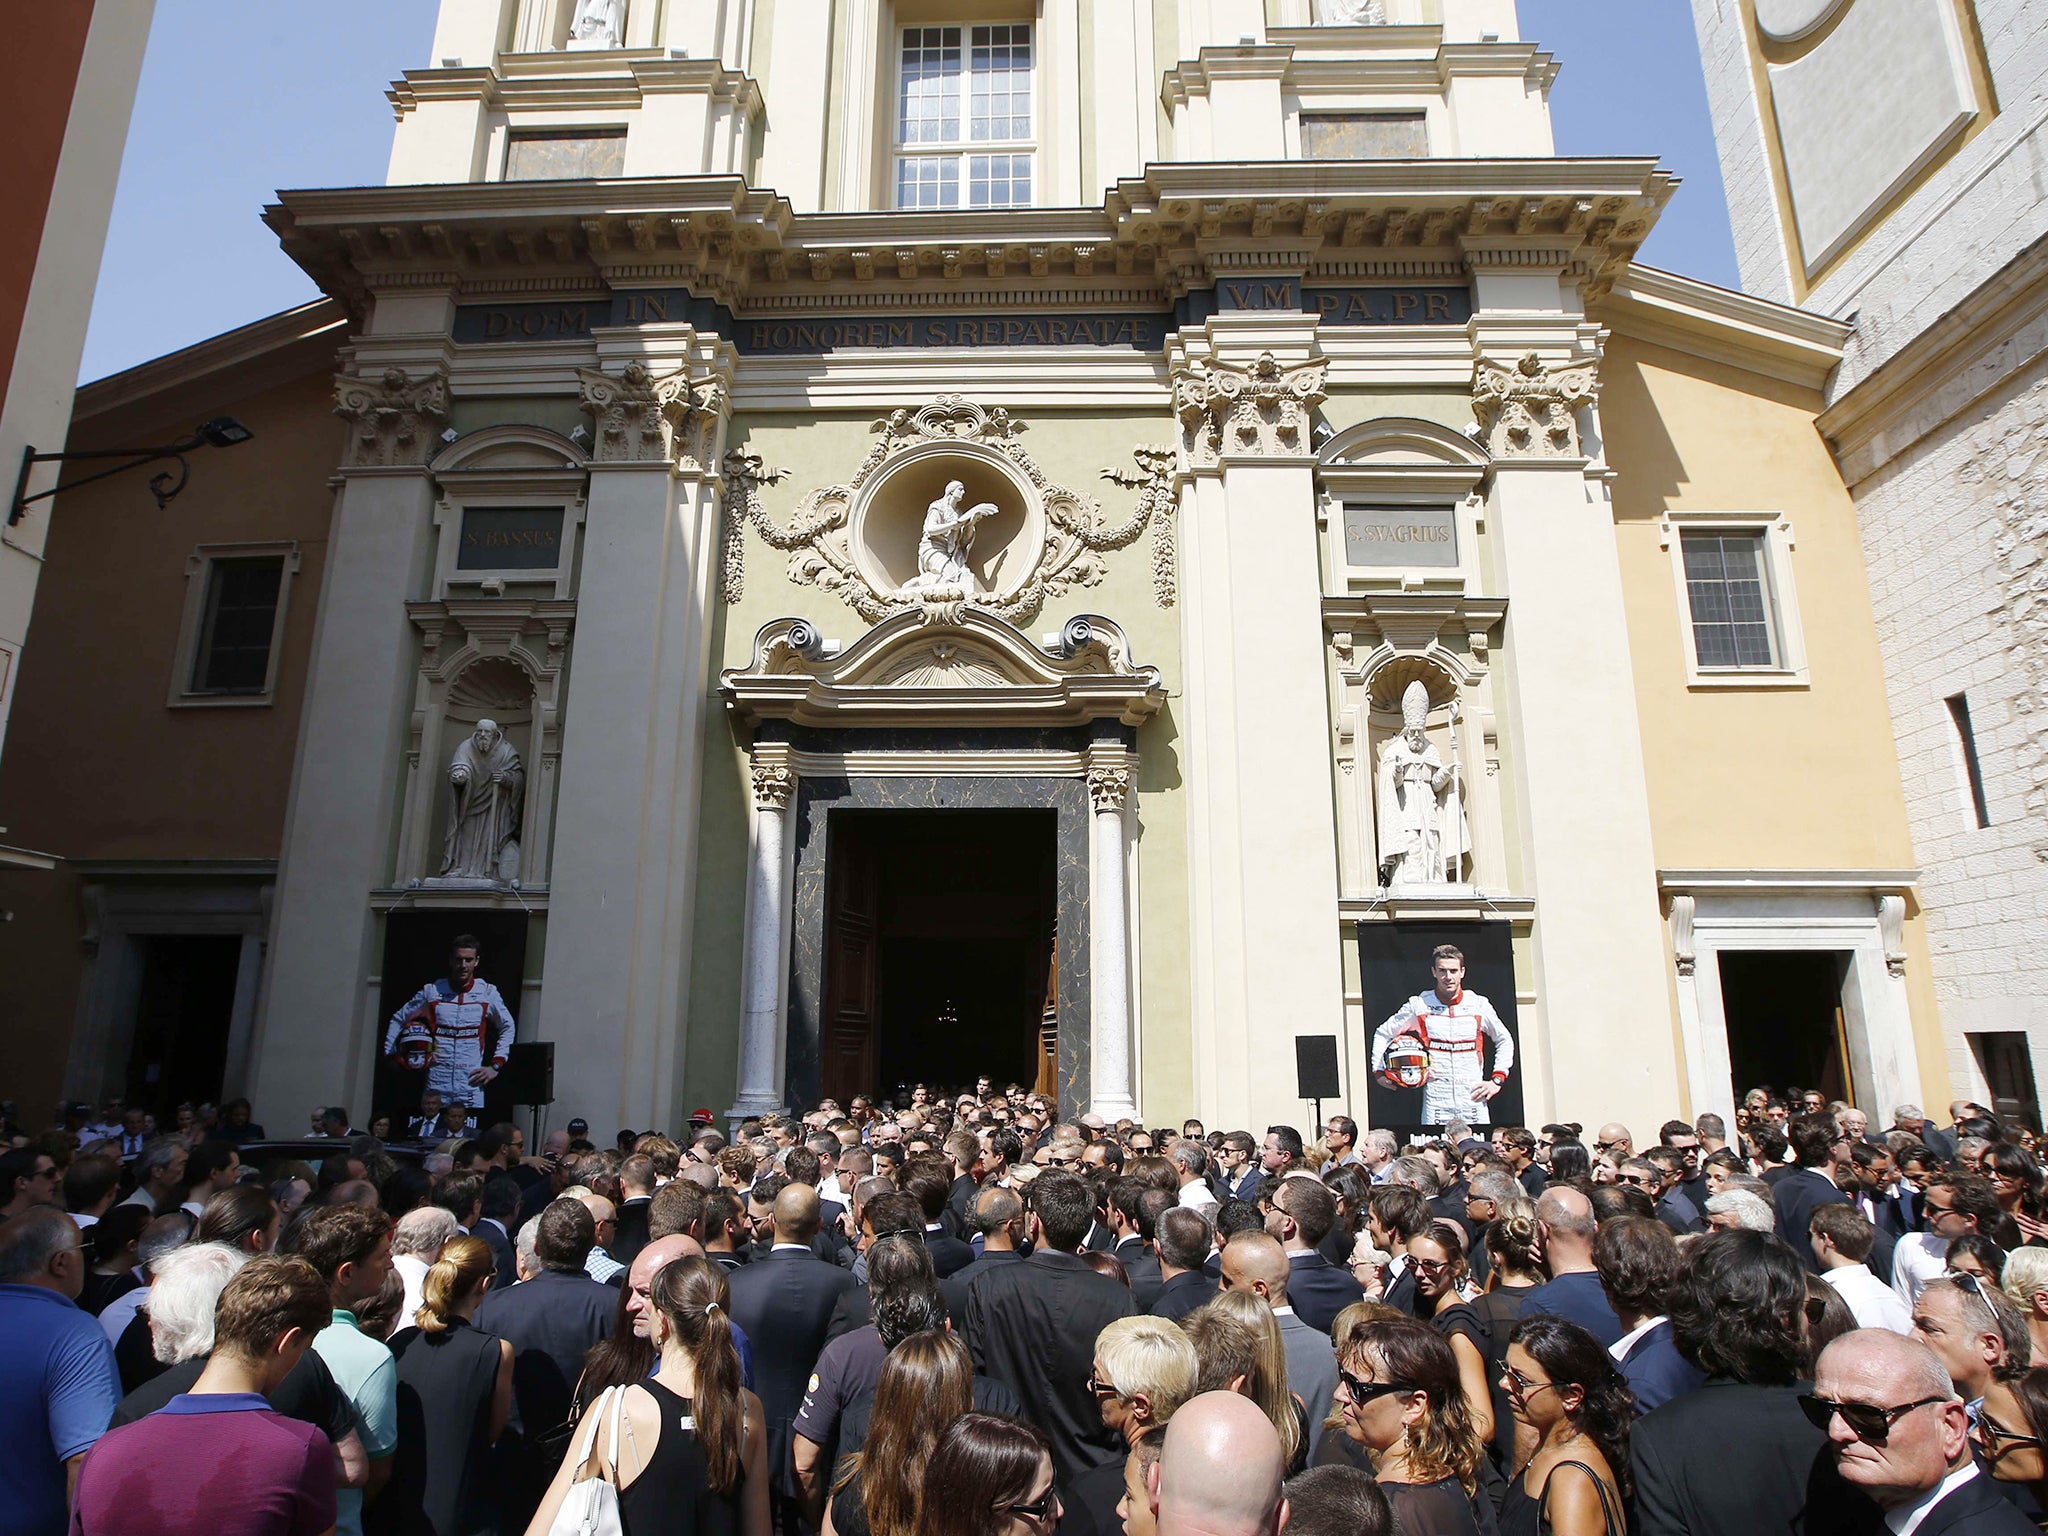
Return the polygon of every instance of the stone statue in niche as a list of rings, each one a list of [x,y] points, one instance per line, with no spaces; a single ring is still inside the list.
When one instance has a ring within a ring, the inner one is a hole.
[[[625,0],[578,0],[565,47],[569,50],[606,50],[623,48],[624,42]]]
[[[1458,761],[1445,764],[1426,734],[1430,694],[1420,680],[1410,682],[1402,697],[1403,730],[1382,747],[1377,773],[1379,854],[1387,887],[1456,884],[1471,844],[1462,806]],[[1458,714],[1453,702],[1451,717],[1454,725]]]
[[[1332,26],[1380,25],[1387,23],[1388,18],[1383,0],[1315,0],[1318,24]]]
[[[918,573],[900,589],[907,592],[957,588],[972,594],[976,582],[968,563],[978,522],[997,514],[1000,508],[988,501],[964,508],[965,488],[961,481],[949,481],[942,496],[929,504],[923,524],[918,555]]]
[[[448,769],[450,801],[441,879],[517,885],[519,877],[519,836],[524,773],[520,758],[494,720],[482,719],[454,751]]]

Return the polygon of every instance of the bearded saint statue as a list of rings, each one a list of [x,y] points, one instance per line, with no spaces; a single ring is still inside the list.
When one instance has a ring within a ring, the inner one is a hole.
[[[512,883],[519,877],[519,840],[524,775],[520,757],[493,720],[479,719],[472,733],[457,746],[449,764],[450,801],[442,877]]]

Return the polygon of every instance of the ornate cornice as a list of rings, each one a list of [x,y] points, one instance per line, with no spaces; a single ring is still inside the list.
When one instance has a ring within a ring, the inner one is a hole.
[[[1314,406],[1324,398],[1325,364],[1319,360],[1282,365],[1269,351],[1247,366],[1193,360],[1174,376],[1175,408],[1181,427],[1181,455],[1186,469],[1211,468],[1224,459],[1312,455],[1310,419]]]
[[[1473,383],[1474,409],[1486,449],[1495,460],[1582,459],[1576,411],[1593,404],[1598,393],[1597,365],[1590,363],[1561,367],[1546,366],[1533,351],[1524,355],[1511,367],[1482,356],[1476,365]]]
[[[386,368],[376,380],[346,374],[335,376],[335,413],[353,424],[347,463],[358,466],[404,466],[424,464],[436,444],[437,430],[448,414],[448,382],[446,374],[438,370],[418,377],[409,376],[402,368]]]

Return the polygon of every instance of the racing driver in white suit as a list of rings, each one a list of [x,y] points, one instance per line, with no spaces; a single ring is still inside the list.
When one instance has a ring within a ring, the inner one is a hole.
[[[1485,996],[1463,989],[1465,966],[1462,951],[1447,943],[1432,951],[1434,990],[1415,995],[1375,1031],[1370,1069],[1392,1088],[1413,1087],[1389,1074],[1389,1057],[1398,1043],[1413,1039],[1427,1056],[1422,1123],[1438,1128],[1455,1119],[1482,1126],[1491,1123],[1488,1102],[1501,1091],[1515,1063],[1515,1047],[1510,1034]]]
[[[448,978],[426,984],[390,1018],[382,1048],[386,1055],[397,1055],[401,1035],[415,1019],[430,1033],[432,1054],[428,1062],[426,1088],[439,1092],[444,1103],[461,1102],[478,1111],[484,1104],[484,1088],[504,1068],[515,1034],[515,1023],[496,987],[476,977],[480,954],[478,941],[467,934],[456,938],[450,954]]]

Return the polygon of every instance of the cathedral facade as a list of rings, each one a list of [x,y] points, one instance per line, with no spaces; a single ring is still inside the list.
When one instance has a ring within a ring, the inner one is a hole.
[[[42,1008],[69,1026],[31,1065],[88,1096],[135,1081],[135,945],[168,916],[99,923],[82,959],[63,940],[72,909],[175,914],[182,888],[247,910],[221,1083],[285,1125],[316,1103],[389,1103],[405,1089],[379,1055],[388,1016],[469,933],[528,1041],[553,1043],[554,1100],[597,1125],[645,1126],[989,1073],[1056,1089],[1065,1110],[1254,1127],[1342,1104],[1362,1120],[1414,1118],[1371,1084],[1372,1038],[1452,942],[1511,1032],[1496,1123],[1727,1111],[1751,1081],[1818,1086],[1881,1112],[1947,1091],[1856,511],[1814,426],[1846,327],[1645,267],[1633,259],[1675,184],[1652,160],[1556,158],[1545,103],[1557,67],[1502,0],[1397,0],[1318,12],[1301,0],[1057,0],[936,9],[908,0],[444,0],[430,64],[400,79],[388,186],[284,192],[265,217],[326,301],[85,392],[84,429],[112,434],[138,412],[235,405],[289,440],[276,526],[204,542],[184,565],[182,620],[139,629],[112,664],[173,674],[158,766],[257,712],[185,708],[215,663],[238,560],[278,560],[265,665],[239,661],[291,783],[226,865],[222,826],[189,827],[50,875],[48,917],[15,932]],[[48,733],[0,774],[0,795],[53,807],[73,774],[59,659],[23,684]],[[218,517],[251,512],[224,459]],[[113,586],[168,581],[143,560]]]

